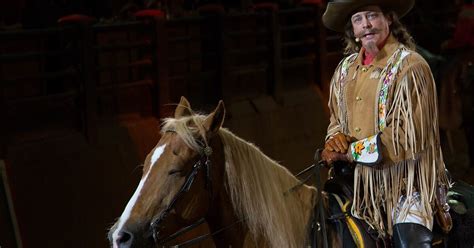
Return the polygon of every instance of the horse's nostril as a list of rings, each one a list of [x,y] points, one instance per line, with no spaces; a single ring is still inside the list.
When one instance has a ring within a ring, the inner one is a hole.
[[[130,247],[133,241],[133,234],[129,232],[125,231],[120,231],[117,238],[117,244],[119,248],[126,248]]]

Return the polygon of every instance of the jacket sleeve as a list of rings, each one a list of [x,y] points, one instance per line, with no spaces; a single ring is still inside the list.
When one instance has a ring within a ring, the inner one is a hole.
[[[328,140],[330,137],[339,132],[343,132],[340,118],[341,116],[340,110],[338,104],[339,93],[341,89],[339,84],[342,62],[341,62],[336,69],[331,80],[330,85],[330,92],[329,97],[328,106],[330,113],[330,122],[327,130],[327,134],[325,140]]]
[[[330,122],[327,131],[326,139],[327,141],[330,137],[339,132],[342,132],[342,130],[340,122],[338,118],[338,110],[337,106],[336,97],[333,95],[334,93],[332,89],[331,91],[328,105],[330,112]]]

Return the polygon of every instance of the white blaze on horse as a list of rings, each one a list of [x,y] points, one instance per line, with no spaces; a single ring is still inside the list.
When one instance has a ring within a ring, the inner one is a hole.
[[[112,246],[119,248],[168,246],[177,245],[173,235],[184,227],[191,226],[202,218],[207,222],[211,233],[216,232],[212,237],[216,247],[282,247],[299,248],[309,244],[308,235],[317,196],[315,187],[303,185],[290,192],[288,190],[301,182],[288,171],[288,170],[265,155],[255,146],[239,138],[222,126],[226,114],[222,100],[213,112],[207,116],[194,114],[187,99],[182,98],[175,111],[175,116],[164,120],[161,139],[151,153],[146,158],[140,183],[121,216],[109,232],[109,238]]]

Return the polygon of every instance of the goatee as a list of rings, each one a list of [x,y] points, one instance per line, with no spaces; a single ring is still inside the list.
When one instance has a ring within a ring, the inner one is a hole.
[[[375,55],[379,52],[379,48],[377,47],[376,42],[370,41],[372,42],[368,42],[365,47],[366,51],[366,53],[373,55]]]

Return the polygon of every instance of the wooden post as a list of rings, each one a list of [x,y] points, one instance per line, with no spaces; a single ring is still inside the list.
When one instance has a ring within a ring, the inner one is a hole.
[[[154,104],[158,105],[154,107],[156,116],[160,119],[164,117],[172,115],[172,109],[170,105],[171,101],[171,87],[169,79],[168,44],[169,41],[166,26],[166,20],[163,18],[155,18],[153,21],[154,30],[152,40],[153,47],[152,48],[152,61],[155,71],[153,75],[155,88],[154,97]]]
[[[83,70],[82,77],[83,91],[81,92],[81,96],[83,104],[83,125],[86,137],[90,143],[95,143],[97,138],[97,103],[98,95],[97,97],[96,70],[96,66],[94,46],[95,42],[93,30],[91,24],[81,24],[80,27],[82,39],[81,49],[82,55],[82,64]]]
[[[228,74],[229,70],[227,61],[226,56],[225,48],[225,44],[224,23],[224,15],[220,14],[213,17],[215,20],[215,33],[217,48],[216,47],[217,64],[218,68],[217,69],[219,81],[217,83],[217,87],[218,89],[214,92],[220,92],[218,98],[223,99],[231,99],[231,97],[226,95],[227,94],[225,88],[226,79],[229,75]]]
[[[6,105],[5,93],[3,84],[1,84],[0,87],[0,114],[2,118],[3,121],[0,121],[0,159],[2,158],[6,158],[8,139],[9,141],[8,134],[9,129],[7,124],[9,119],[7,110]],[[4,77],[0,77],[0,79],[2,78]]]
[[[327,71],[326,64],[323,60],[327,59],[327,48],[326,33],[326,29],[322,22],[322,15],[321,10],[322,10],[320,6],[314,6],[314,24],[315,30],[313,31],[315,40],[316,50],[316,55],[314,61],[314,65],[315,73],[320,77],[314,77],[318,79],[318,83],[320,88],[323,92],[327,89],[325,84],[330,81],[330,74],[327,73],[333,73]]]
[[[277,10],[269,11],[269,26],[268,28],[270,32],[271,43],[270,51],[272,51],[270,56],[269,65],[269,69],[267,87],[267,94],[272,95],[277,99],[279,99],[283,92],[282,77],[282,57],[281,52],[282,48],[281,35],[281,29]]]
[[[5,245],[5,247],[14,247],[21,248],[23,247],[18,224],[16,216],[12,197],[9,185],[7,174],[7,165],[4,160],[0,160],[0,229],[2,232],[2,238],[0,241],[0,246]]]
[[[3,80],[7,78],[8,73],[3,67],[3,61],[0,61],[0,119],[1,117],[0,126],[0,159],[4,159],[7,155],[7,146],[9,142],[10,136],[9,134],[10,130],[10,125],[9,127],[10,119],[9,112],[7,108],[6,92],[5,87],[6,89],[6,82]]]

